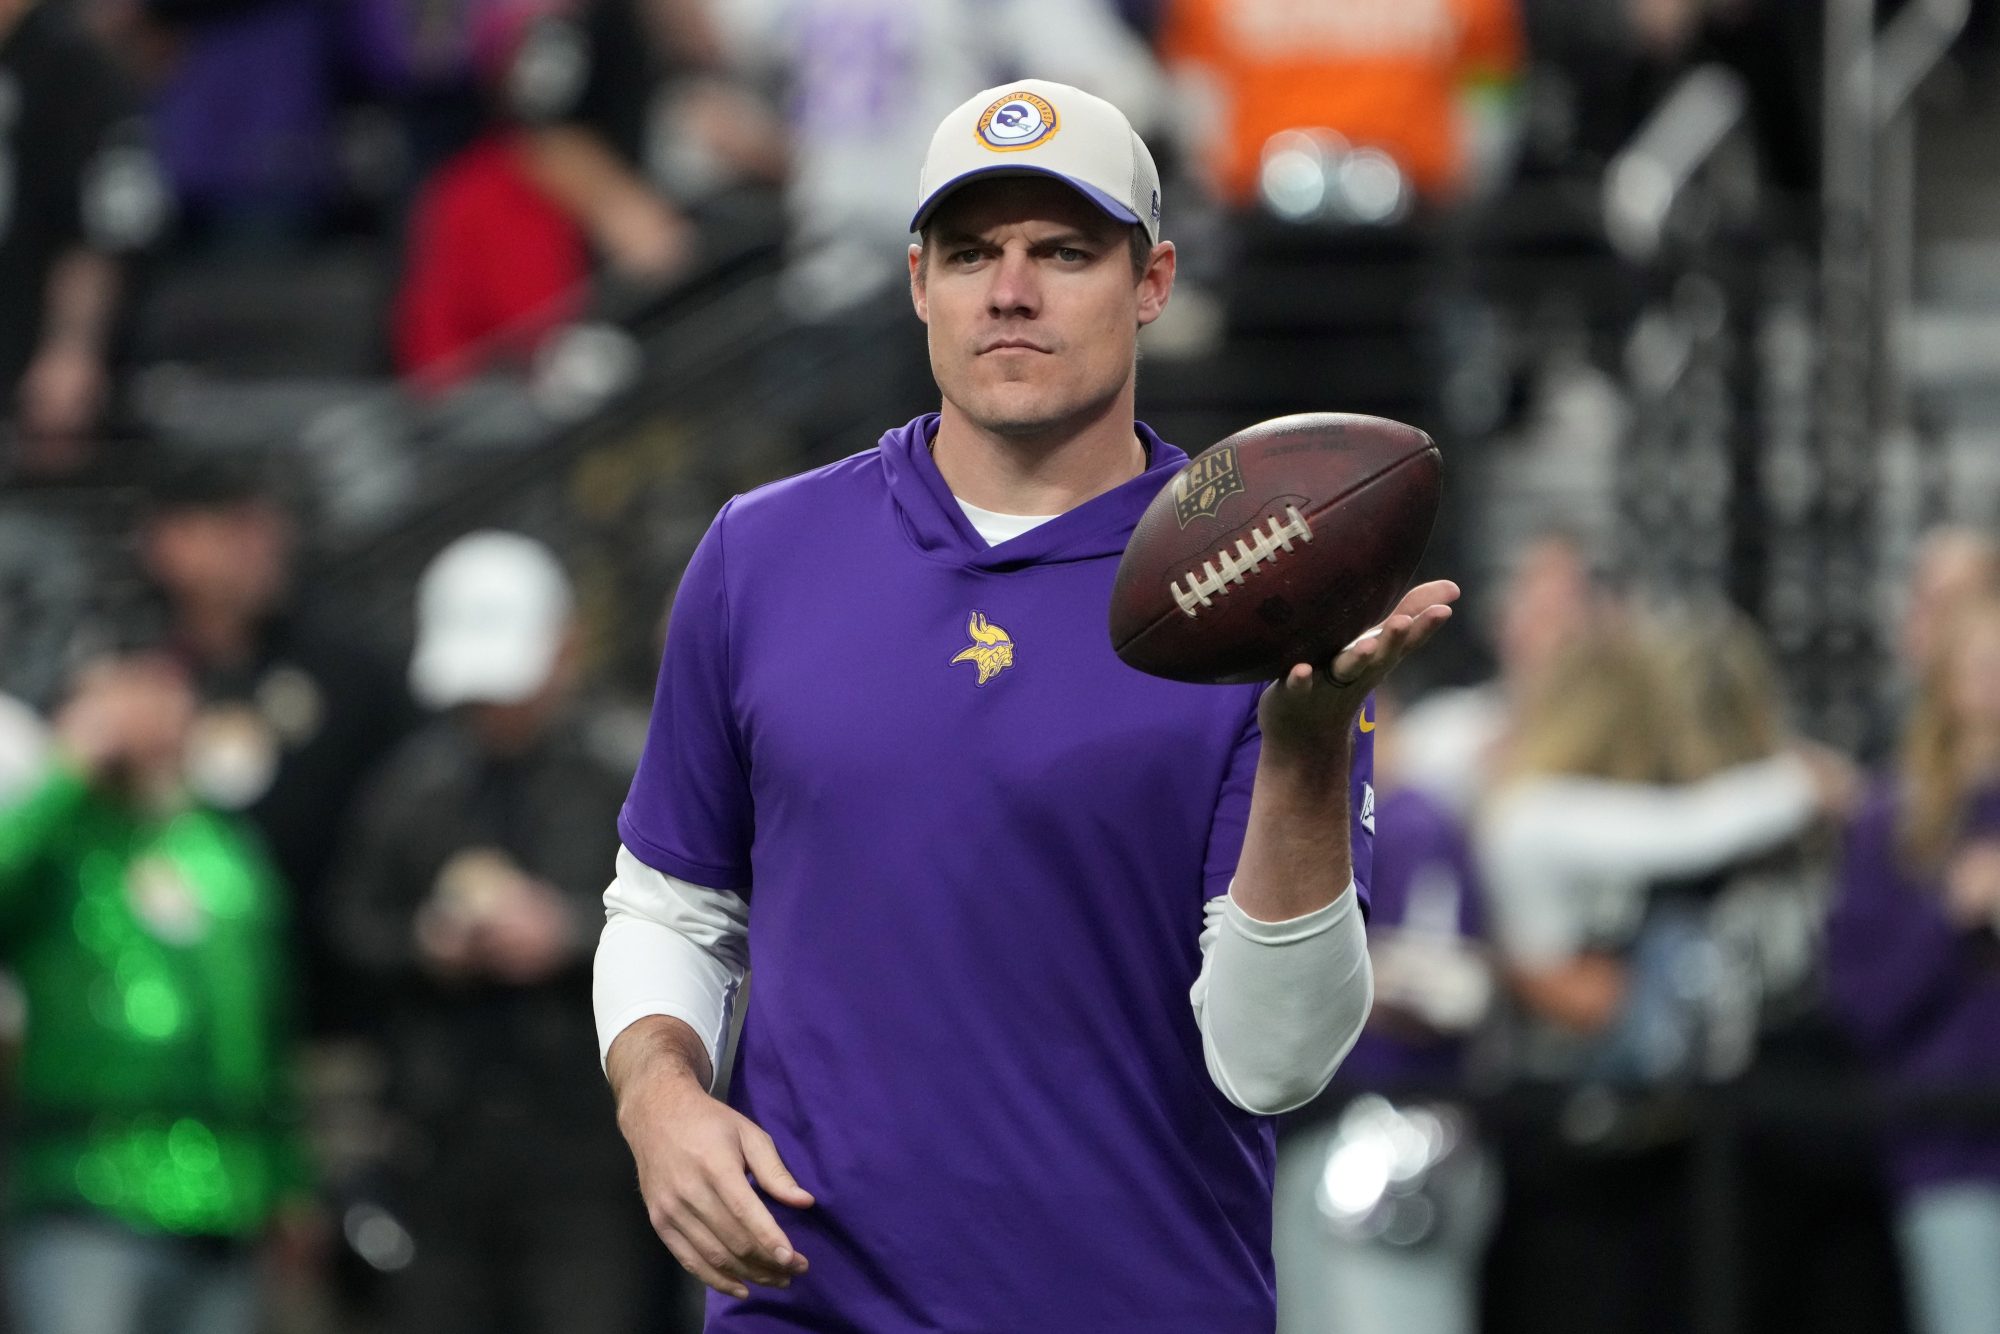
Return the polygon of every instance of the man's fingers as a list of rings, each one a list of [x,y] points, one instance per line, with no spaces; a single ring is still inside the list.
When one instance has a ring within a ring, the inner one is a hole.
[[[1400,649],[1405,655],[1427,642],[1453,616],[1450,605],[1432,605],[1416,616],[1405,635]]]
[[[1334,684],[1345,686],[1356,684],[1371,671],[1392,669],[1404,656],[1427,642],[1452,615],[1452,605],[1461,595],[1460,587],[1451,580],[1434,580],[1414,587],[1405,594],[1388,617],[1350,642],[1329,665]],[[1312,664],[1295,664],[1285,679],[1284,686],[1293,691],[1310,689],[1314,672]]]
[[[683,1268],[705,1285],[718,1291],[740,1298],[748,1297],[748,1288],[742,1281],[728,1275],[706,1258],[698,1247],[679,1231],[672,1228],[657,1228],[658,1234]]]
[[[1451,580],[1435,580],[1418,585],[1406,592],[1396,605],[1394,614],[1415,616],[1434,605],[1449,605],[1457,600],[1462,590]]]
[[[789,1282],[790,1272],[773,1258],[774,1247],[757,1235],[757,1230],[735,1201],[730,1198],[727,1180],[716,1182],[715,1188],[691,1198],[690,1202],[700,1219],[733,1259],[732,1271],[752,1281],[774,1286]],[[764,1212],[752,1196],[751,1201],[757,1213]],[[781,1234],[778,1245],[784,1245]]]
[[[806,1268],[805,1259],[792,1250],[787,1238],[765,1206],[745,1180],[720,1183],[720,1204],[731,1212],[752,1251],[739,1251],[771,1269],[776,1277],[783,1279]]]
[[[782,1203],[795,1208],[808,1208],[814,1204],[814,1197],[800,1186],[783,1163],[770,1136],[754,1126],[745,1129],[741,1136],[742,1149],[751,1173],[760,1188]]]
[[[1337,684],[1352,684],[1380,662],[1392,662],[1411,624],[1410,617],[1396,612],[1379,625],[1359,637],[1338,655],[1332,665],[1332,675]]]
[[[671,1220],[674,1227],[704,1263],[724,1276],[728,1281],[741,1283],[750,1277],[730,1249],[716,1235],[690,1201],[684,1201]]]
[[[1337,683],[1352,684],[1368,673],[1377,669],[1386,672],[1410,652],[1427,642],[1452,615],[1449,604],[1429,603],[1414,615],[1398,612],[1351,643],[1334,661],[1331,672]]]

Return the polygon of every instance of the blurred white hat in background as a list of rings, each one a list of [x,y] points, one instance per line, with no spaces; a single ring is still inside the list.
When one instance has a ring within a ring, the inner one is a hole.
[[[574,594],[562,566],[547,547],[523,535],[482,530],[456,540],[435,557],[422,576],[417,591],[417,637],[409,676],[413,694],[425,707],[440,709],[467,703],[518,703],[531,697],[547,683],[557,661],[574,609]]]

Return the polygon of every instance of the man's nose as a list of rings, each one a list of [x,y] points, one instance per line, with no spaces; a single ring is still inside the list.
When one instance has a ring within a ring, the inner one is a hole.
[[[1023,250],[1002,250],[998,263],[994,265],[992,283],[989,289],[989,307],[995,316],[1019,315],[1032,316],[1038,312],[1039,298],[1037,275],[1032,257]]]

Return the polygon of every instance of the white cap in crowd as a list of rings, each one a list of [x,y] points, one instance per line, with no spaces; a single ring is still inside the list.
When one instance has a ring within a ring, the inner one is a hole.
[[[933,136],[920,176],[919,204],[910,228],[919,231],[946,195],[970,181],[997,176],[1047,176],[1069,183],[1115,220],[1140,225],[1155,244],[1160,238],[1160,179],[1152,156],[1123,113],[1106,100],[1067,85],[1031,78],[980,92],[945,117]]]
[[[410,669],[411,690],[421,704],[436,709],[469,703],[518,703],[534,695],[550,680],[575,608],[573,591],[563,568],[547,547],[523,535],[483,530],[462,537],[445,548],[428,566],[418,585],[416,646]]]

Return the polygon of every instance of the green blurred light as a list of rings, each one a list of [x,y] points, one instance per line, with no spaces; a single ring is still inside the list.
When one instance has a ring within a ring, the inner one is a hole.
[[[78,940],[89,950],[104,954],[116,946],[122,936],[118,908],[101,894],[87,894],[77,902],[72,917],[72,928]]]
[[[126,989],[124,997],[124,1016],[126,1022],[137,1035],[157,1040],[171,1037],[179,1028],[183,1020],[183,1011],[180,999],[165,979],[156,973],[135,980]]]
[[[79,1191],[88,1202],[100,1207],[109,1207],[120,1196],[122,1185],[121,1176],[117,1167],[106,1154],[92,1151],[80,1157],[75,1168],[75,1180]]]
[[[182,1118],[173,1125],[168,1134],[168,1150],[173,1161],[181,1170],[193,1174],[212,1174],[220,1164],[220,1155],[215,1135],[206,1124],[192,1118]]]

